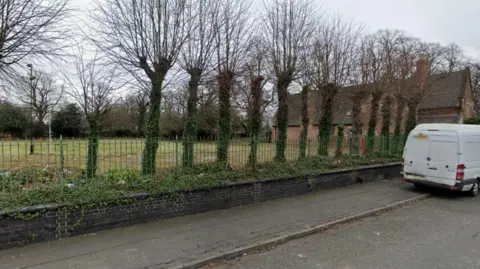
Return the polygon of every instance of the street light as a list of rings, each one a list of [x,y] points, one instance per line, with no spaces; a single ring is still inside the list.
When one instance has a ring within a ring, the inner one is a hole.
[[[30,121],[30,155],[33,155],[34,153],[34,146],[33,139],[34,141],[33,134],[33,103],[35,100],[35,91],[33,83],[33,80],[35,80],[35,78],[33,75],[33,65],[31,64],[27,64],[27,68],[28,66],[30,69],[30,78],[29,76],[31,90],[31,94],[30,99],[31,99],[31,103]]]

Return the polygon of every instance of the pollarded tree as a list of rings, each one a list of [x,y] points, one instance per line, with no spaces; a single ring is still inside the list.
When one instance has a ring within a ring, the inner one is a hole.
[[[247,51],[252,31],[252,25],[250,19],[250,2],[242,0],[226,0],[221,2],[219,10],[214,20],[215,36],[215,59],[217,71],[218,94],[219,108],[219,129],[217,147],[217,160],[221,165],[226,165],[228,160],[228,152],[232,127],[231,124],[231,94],[234,87],[235,78],[237,77],[243,64],[243,59]]]
[[[81,47],[76,51],[74,60],[76,75],[76,80],[70,80],[72,90],[68,93],[77,101],[83,112],[88,125],[88,146],[86,174],[88,178],[92,178],[96,176],[98,160],[99,134],[101,130],[104,117],[112,108],[116,101],[115,91],[121,86],[115,85],[114,80],[117,76],[116,70],[107,70],[100,62],[97,52],[93,53],[91,58],[87,58],[86,53]]]
[[[312,36],[315,30],[316,19],[318,15],[315,7],[312,1],[308,0],[268,0],[266,6],[266,13],[262,30],[266,44],[267,53],[271,66],[272,72],[276,79],[276,86],[278,103],[277,118],[277,123],[279,131],[277,139],[275,161],[280,162],[285,162],[285,155],[287,139],[288,111],[288,89],[291,83],[296,79],[303,68],[302,63],[301,56],[304,55],[306,50],[310,49]]]
[[[97,2],[97,11],[94,16],[96,27],[93,34],[96,45],[109,57],[111,61],[121,66],[131,73],[141,70],[150,82],[149,99],[150,104],[146,126],[145,139],[145,146],[142,161],[142,174],[155,174],[156,154],[159,144],[159,137],[160,129],[159,124],[163,85],[167,74],[175,63],[185,42],[189,37],[191,30],[190,18],[187,11],[190,3],[186,0],[106,0]]]
[[[313,53],[313,69],[312,80],[316,90],[321,91],[322,101],[322,112],[319,124],[319,132],[318,155],[327,155],[332,127],[334,99],[339,89],[349,84],[352,79],[355,65],[355,51],[362,30],[361,26],[355,25],[352,21],[348,21],[337,15],[326,18],[316,33],[315,37]]]
[[[190,167],[194,165],[194,143],[197,137],[197,127],[196,118],[197,112],[198,92],[202,77],[206,75],[211,68],[212,57],[215,51],[215,37],[217,29],[215,26],[217,13],[219,12],[220,2],[215,0],[188,0],[187,15],[194,19],[188,20],[191,25],[192,31],[181,51],[180,64],[190,77],[188,87],[188,102],[183,137],[183,151],[182,160],[183,166]]]

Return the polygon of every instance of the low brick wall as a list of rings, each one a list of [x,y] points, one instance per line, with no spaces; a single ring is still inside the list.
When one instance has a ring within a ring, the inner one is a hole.
[[[19,217],[15,214],[0,214],[0,249],[9,248],[26,244],[88,233],[96,231],[135,224],[155,219],[167,219],[180,216],[205,212],[297,195],[305,194],[315,190],[338,187],[354,184],[359,180],[366,182],[397,177],[400,172],[400,164],[389,164],[364,167],[354,170],[340,170],[313,176],[288,178],[236,184],[209,189],[202,189],[186,192],[152,195],[141,194],[125,199],[125,204],[117,202],[95,207],[81,207],[51,206],[40,206],[22,209],[18,213],[29,213],[31,217]]]

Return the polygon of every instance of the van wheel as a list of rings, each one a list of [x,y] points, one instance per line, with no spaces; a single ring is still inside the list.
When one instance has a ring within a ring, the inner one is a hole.
[[[479,185],[478,181],[475,181],[473,184],[472,189],[469,191],[469,195],[472,197],[476,197],[479,193]]]

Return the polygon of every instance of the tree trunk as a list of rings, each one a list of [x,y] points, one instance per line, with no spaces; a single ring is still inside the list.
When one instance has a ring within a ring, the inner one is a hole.
[[[183,139],[183,148],[182,163],[184,167],[192,167],[194,164],[194,146],[197,136],[197,124],[196,120],[197,110],[198,88],[200,80],[202,73],[202,69],[195,68],[190,71],[190,77],[188,93],[187,114],[184,130]]]
[[[343,154],[344,135],[344,127],[343,125],[339,125],[337,129],[338,129],[337,142],[337,144],[335,156],[338,158],[342,156]]]
[[[416,100],[409,100],[407,104],[408,108],[408,112],[406,125],[405,132],[406,136],[414,129],[417,123],[417,110],[419,102]]]
[[[219,136],[217,144],[217,162],[223,165],[227,165],[228,161],[228,155],[229,145],[231,133],[231,102],[230,98],[233,81],[233,72],[226,70],[221,72],[218,76],[219,88]]]
[[[162,87],[165,76],[168,70],[167,68],[163,68],[158,70],[153,74],[152,83],[152,88],[150,94],[150,108],[149,112],[146,126],[145,141],[145,145],[143,153],[142,166],[142,173],[145,175],[154,175],[156,168],[156,153],[158,149],[159,143],[159,134],[160,130],[159,128],[160,110],[162,94]]]
[[[144,136],[145,122],[145,115],[147,111],[147,105],[145,104],[139,104],[138,111],[137,130],[137,132],[138,136],[142,137]]]
[[[261,124],[261,120],[262,96],[263,98],[262,91],[262,86],[261,84],[264,79],[262,76],[257,76],[252,79],[250,87],[251,87],[251,94],[253,103],[252,108],[250,115],[250,150],[248,162],[251,167],[255,168],[257,163],[258,137],[260,132]]]
[[[390,149],[390,135],[391,115],[391,108],[392,102],[391,98],[387,96],[385,99],[384,104],[382,108],[382,142],[381,140],[382,148],[383,152],[388,153]]]
[[[307,142],[308,136],[308,129],[310,121],[309,117],[308,108],[309,89],[309,85],[304,85],[302,88],[301,97],[302,95],[302,106],[301,110],[302,124],[302,130],[300,135],[299,148],[299,159],[304,160],[306,157]]]
[[[88,140],[88,148],[87,159],[86,176],[90,179],[96,176],[98,160],[98,152],[99,128],[99,121],[97,116],[88,120],[89,125]]]
[[[373,93],[372,96],[371,111],[369,120],[368,124],[367,135],[367,154],[371,154],[374,152],[375,148],[375,139],[377,123],[377,117],[379,109],[379,104],[381,97],[381,93]]]
[[[282,163],[286,161],[285,154],[287,141],[288,121],[288,88],[292,80],[291,76],[287,74],[283,74],[278,77],[277,83],[278,105],[277,121],[278,129],[278,134],[276,144],[276,150],[275,161]]]
[[[405,109],[405,101],[398,97],[397,102],[397,108],[395,120],[395,124],[394,139],[392,147],[393,147],[393,153],[395,154],[399,152],[402,139],[402,132],[401,128],[402,128],[403,117],[403,113]]]
[[[333,113],[333,106],[334,98],[338,90],[336,85],[330,84],[323,87],[322,98],[322,109],[323,109],[321,118],[319,123],[318,142],[318,155],[323,156],[328,156],[328,150],[333,128],[332,129]]]
[[[352,128],[350,141],[351,145],[351,154],[354,155],[359,155],[360,153],[360,136],[362,135],[361,124],[360,113],[361,115],[361,100],[353,100],[352,113]]]

